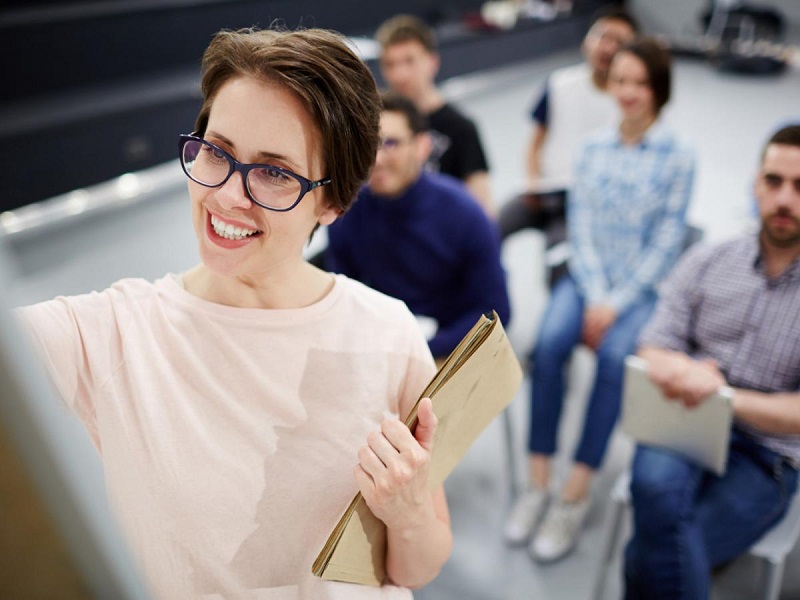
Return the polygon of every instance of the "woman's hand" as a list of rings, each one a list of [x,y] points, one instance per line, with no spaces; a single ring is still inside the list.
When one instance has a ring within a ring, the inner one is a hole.
[[[597,350],[608,329],[615,321],[617,317],[616,311],[609,306],[601,305],[595,305],[585,309],[583,319],[582,342],[593,350]]]
[[[418,409],[418,424],[413,435],[402,421],[387,419],[382,422],[380,431],[375,431],[368,436],[367,445],[360,448],[358,452],[359,463],[355,468],[355,476],[361,492],[371,511],[391,529],[404,530],[413,529],[426,521],[434,511],[432,495],[428,487],[428,478],[434,435],[437,425],[437,419],[433,411],[430,399],[423,398]]]

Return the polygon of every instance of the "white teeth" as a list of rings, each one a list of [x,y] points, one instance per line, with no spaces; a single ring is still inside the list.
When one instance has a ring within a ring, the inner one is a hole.
[[[212,227],[217,235],[226,239],[235,240],[239,240],[244,239],[258,232],[258,230],[252,230],[239,227],[224,222],[213,215],[211,215],[211,221]]]

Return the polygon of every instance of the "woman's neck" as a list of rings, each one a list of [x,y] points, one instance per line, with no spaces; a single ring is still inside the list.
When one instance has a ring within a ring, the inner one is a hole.
[[[213,303],[242,308],[279,309],[300,308],[314,304],[326,296],[332,289],[334,282],[333,276],[303,261],[290,277],[283,277],[275,272],[257,276],[225,276],[212,271],[202,264],[186,272],[183,279],[185,289],[191,294]]]
[[[625,144],[633,144],[641,142],[646,132],[653,124],[656,120],[656,115],[647,115],[649,116],[637,119],[623,119],[619,127],[621,138]]]

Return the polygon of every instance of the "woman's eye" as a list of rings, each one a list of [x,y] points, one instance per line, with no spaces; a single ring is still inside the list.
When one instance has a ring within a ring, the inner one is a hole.
[[[271,185],[280,186],[289,185],[293,180],[287,175],[277,168],[264,167],[264,168],[259,169],[258,173],[260,178]]]
[[[203,145],[203,152],[205,155],[207,160],[217,163],[226,162],[227,158],[224,152],[220,150],[209,145]]]

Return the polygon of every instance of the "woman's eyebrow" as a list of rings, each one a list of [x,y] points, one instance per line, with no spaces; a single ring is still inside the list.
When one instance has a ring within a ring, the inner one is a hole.
[[[293,170],[299,168],[299,165],[286,156],[278,153],[265,151],[260,151],[257,155],[257,159],[259,162],[280,161],[289,165]],[[235,151],[236,147],[235,144],[225,136],[213,130],[208,130],[206,135],[218,139]]]
[[[298,167],[293,161],[284,155],[272,152],[260,151],[257,155],[259,161],[267,161],[267,162],[276,160],[290,165],[294,170]]]

